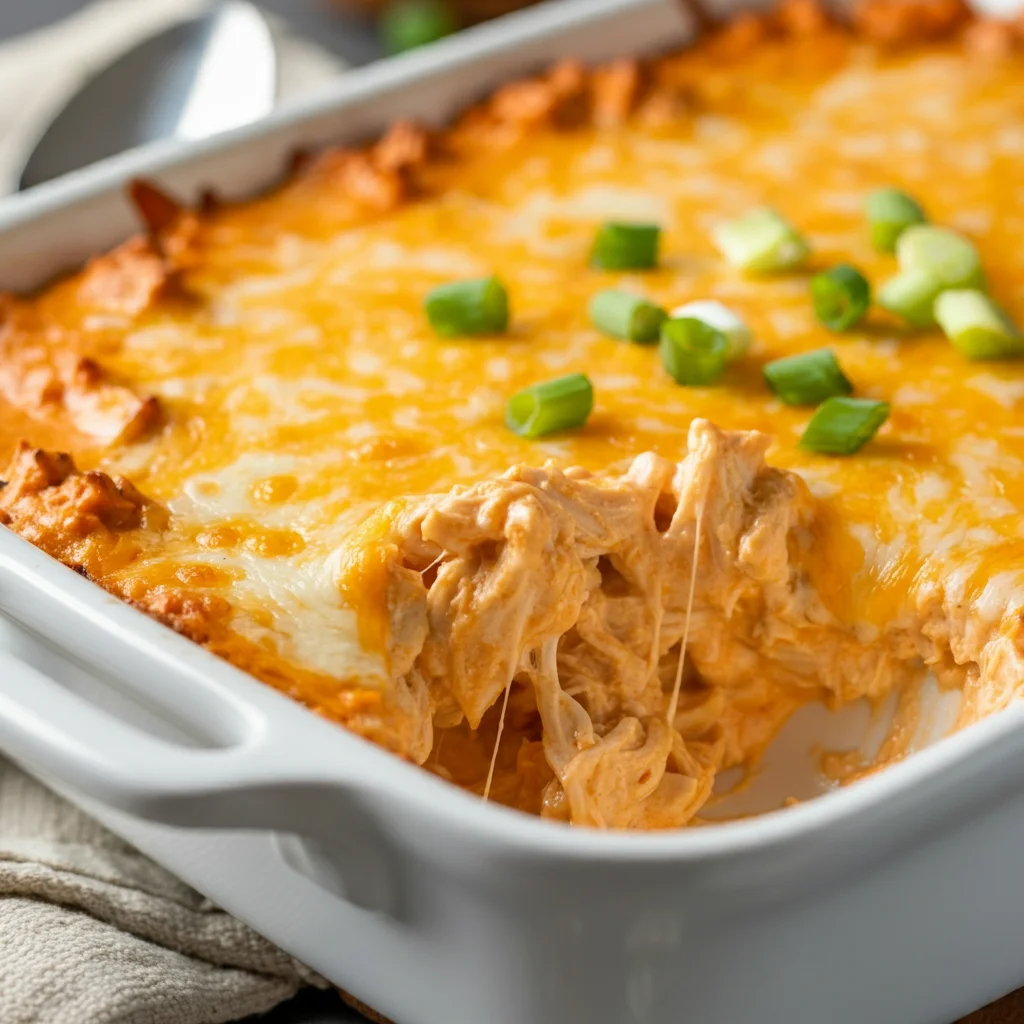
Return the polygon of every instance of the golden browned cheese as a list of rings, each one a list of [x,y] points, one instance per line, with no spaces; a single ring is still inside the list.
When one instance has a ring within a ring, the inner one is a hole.
[[[1024,572],[1024,364],[968,362],[936,331],[913,334],[879,311],[850,333],[833,336],[814,320],[807,274],[841,261],[857,264],[876,285],[895,273],[893,258],[872,250],[862,208],[867,192],[894,184],[979,245],[992,294],[1024,323],[1024,191],[1024,73],[1016,28],[969,22],[960,3],[862,6],[856,33],[829,24],[817,5],[797,0],[769,18],[746,15],[697,47],[647,66],[624,60],[593,72],[567,61],[541,78],[509,85],[436,137],[404,124],[367,151],[336,150],[304,161],[289,182],[260,200],[188,213],[138,185],[134,193],[150,232],[33,296],[6,300],[0,337],[0,461],[15,459],[0,498],[0,520],[152,614],[319,712],[480,793],[484,789],[505,692],[510,694],[491,796],[526,810],[587,824],[658,828],[691,820],[721,768],[754,759],[795,705],[811,699],[877,698],[931,670],[967,691],[972,716],[1003,707],[1021,683]],[[606,286],[632,287],[665,307],[714,298],[737,310],[752,327],[754,345],[713,388],[681,388],[662,370],[656,350],[603,337],[587,320],[588,298]],[[761,380],[767,360],[830,345],[861,396],[889,400],[893,414],[875,440],[853,458],[820,457],[796,447],[811,410],[781,405]],[[728,269],[709,241],[715,223],[764,203],[780,209],[811,241],[808,273],[752,279]],[[507,335],[461,341],[435,338],[423,315],[423,297],[435,284],[496,272],[508,286],[513,314]],[[522,440],[504,426],[505,400],[523,386],[576,370],[591,376],[597,405],[585,429],[537,441]],[[603,220],[655,221],[663,226],[663,260],[651,272],[614,274],[588,268],[589,245]],[[684,633],[689,638],[679,708],[670,701]],[[20,442],[73,455],[57,461]]]

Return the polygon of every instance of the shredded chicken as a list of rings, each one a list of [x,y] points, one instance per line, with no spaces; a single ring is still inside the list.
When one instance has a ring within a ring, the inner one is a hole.
[[[868,647],[828,612],[799,569],[812,544],[813,499],[799,478],[764,463],[768,439],[759,433],[726,433],[699,419],[690,430],[688,455],[678,464],[652,454],[641,455],[625,471],[597,474],[553,467],[512,469],[500,479],[410,504],[394,525],[392,614],[391,665],[408,666],[401,680],[413,693],[425,686],[433,726],[444,730],[465,721],[474,729],[511,685],[529,694],[551,778],[543,793],[543,813],[601,827],[667,827],[685,824],[707,799],[716,772],[744,760],[759,734],[770,735],[796,703],[827,692],[844,699],[887,692],[920,667],[885,641]],[[691,600],[687,661],[691,668],[673,716],[673,682]],[[428,737],[416,759],[425,762],[431,747]]]

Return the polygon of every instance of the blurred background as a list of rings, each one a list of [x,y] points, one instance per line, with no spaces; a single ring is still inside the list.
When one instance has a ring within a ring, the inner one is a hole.
[[[293,25],[296,31],[306,34],[342,57],[353,62],[364,62],[381,53],[377,38],[377,23],[387,7],[401,8],[403,4],[389,4],[389,0],[266,0],[258,6],[281,17]],[[0,40],[52,24],[96,0],[0,0]],[[459,24],[469,24],[504,13],[527,4],[532,0],[449,0],[449,3],[405,4],[406,8],[446,7]],[[128,0],[142,6],[148,0]]]
[[[229,128],[266,114],[273,104],[301,98],[348,68],[427,44],[468,26],[530,4],[530,0],[253,0],[0,0],[0,195],[31,186],[141,143],[167,137],[191,138]]]

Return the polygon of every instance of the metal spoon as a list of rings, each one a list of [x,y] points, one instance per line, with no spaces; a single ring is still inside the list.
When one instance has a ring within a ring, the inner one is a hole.
[[[261,13],[246,0],[229,0],[207,13],[175,24],[146,39],[89,78],[50,123],[37,142],[19,177],[21,190],[149,141],[169,137],[195,139],[247,123],[269,113],[275,101],[278,77],[277,58],[272,33]]]

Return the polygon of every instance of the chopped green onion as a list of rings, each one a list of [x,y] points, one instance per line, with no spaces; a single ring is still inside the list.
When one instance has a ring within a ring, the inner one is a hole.
[[[831,349],[820,349],[772,361],[763,367],[763,376],[770,389],[787,405],[815,405],[832,397],[852,394],[852,384],[842,371],[834,354]]]
[[[507,328],[509,318],[508,297],[503,285],[497,277],[460,281],[442,285],[432,290],[425,299],[425,311],[430,325],[437,334],[444,337],[460,337],[501,333]]]
[[[582,427],[590,415],[593,405],[593,388],[587,376],[579,372],[533,385],[517,393],[508,400],[506,411],[506,425],[520,436],[533,439],[553,433]]]
[[[866,212],[874,247],[883,252],[894,252],[899,238],[905,229],[914,225],[926,223],[927,218],[921,206],[911,197],[902,191],[892,188],[882,188],[871,193],[866,200]]]
[[[735,220],[719,224],[712,236],[716,246],[733,267],[747,273],[772,273],[798,268],[805,262],[810,252],[809,246],[799,233],[775,211],[769,208],[758,208]]]
[[[873,437],[889,416],[890,407],[887,402],[860,398],[844,397],[831,397],[818,407],[801,438],[799,445],[805,449],[825,454],[848,455],[856,453]]]
[[[379,28],[384,48],[388,54],[396,54],[428,44],[455,32],[459,28],[451,5],[443,0],[395,0],[387,6],[381,17]]]
[[[1024,337],[1005,312],[984,293],[977,290],[951,290],[943,293],[935,303],[935,317],[951,343],[968,358],[974,360],[993,360],[1024,356]]]
[[[818,320],[830,330],[838,332],[848,330],[861,319],[869,307],[871,299],[870,285],[864,276],[855,268],[847,264],[841,264],[812,278],[810,288],[813,306]]]
[[[916,225],[906,229],[900,236],[896,248],[897,258],[901,271],[921,270],[931,274],[938,282],[942,290],[953,288],[985,288],[984,275],[980,255],[973,243],[949,229],[928,225]]]
[[[725,336],[729,346],[728,359],[731,361],[744,355],[748,350],[752,341],[752,333],[747,325],[736,313],[720,302],[713,300],[697,300],[676,308],[670,314],[673,319],[690,318],[699,320],[719,331]]]
[[[660,239],[660,227],[654,224],[607,222],[599,230],[594,241],[590,257],[591,267],[607,270],[638,270],[654,268],[657,264]]]
[[[729,345],[725,335],[705,322],[692,318],[666,320],[662,326],[659,354],[664,367],[677,383],[687,386],[698,386],[712,384],[720,377],[728,361]]]
[[[877,296],[878,305],[900,317],[916,328],[926,328],[935,324],[934,305],[936,299],[942,290],[942,285],[931,272],[922,269],[904,270],[888,281],[880,289]]]
[[[590,302],[589,313],[592,323],[601,331],[612,336],[640,344],[650,344],[658,341],[662,324],[667,315],[663,309],[639,296],[623,291],[609,289],[596,294]]]

